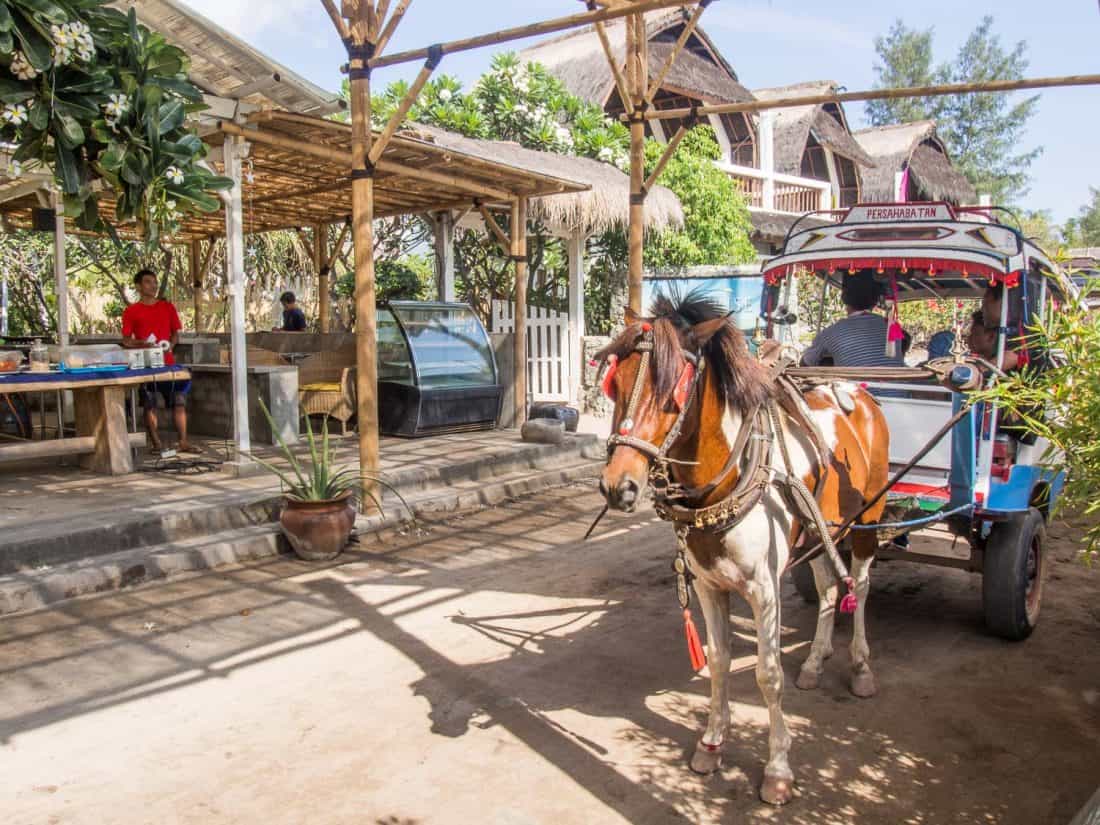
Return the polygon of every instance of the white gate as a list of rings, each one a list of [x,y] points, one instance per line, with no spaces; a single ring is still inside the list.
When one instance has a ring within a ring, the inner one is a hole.
[[[536,306],[529,306],[526,324],[527,334],[527,391],[532,401],[570,401],[574,350],[571,338],[568,314]],[[514,303],[495,299],[492,303],[491,330],[497,333],[514,333]]]

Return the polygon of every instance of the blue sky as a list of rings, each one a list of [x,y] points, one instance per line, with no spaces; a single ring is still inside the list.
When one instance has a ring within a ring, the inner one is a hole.
[[[781,0],[717,0],[705,13],[701,23],[749,88],[828,78],[855,90],[872,86],[873,39],[899,17],[912,27],[935,26],[937,59],[949,58],[985,13],[995,15],[997,31],[1008,45],[1022,39],[1029,44],[1030,76],[1082,74],[1100,71],[1096,61],[1100,36],[1100,11],[1096,0],[999,1],[927,0],[919,4],[887,0],[875,3],[840,0],[827,4]],[[1031,192],[1024,206],[1050,210],[1058,221],[1074,215],[1088,197],[1088,186],[1100,186],[1100,86],[1044,91],[1022,148],[1042,145],[1045,151],[1033,167]],[[338,89],[343,50],[319,0],[189,0],[193,7],[324,88]],[[466,0],[414,0],[388,52],[417,47],[581,11],[581,4],[567,0]],[[475,79],[490,61],[491,49],[447,56],[440,70],[468,81]],[[376,79],[381,85],[401,77],[411,79],[418,66],[411,65],[378,71]],[[854,104],[846,109],[855,129],[862,124],[862,106]]]

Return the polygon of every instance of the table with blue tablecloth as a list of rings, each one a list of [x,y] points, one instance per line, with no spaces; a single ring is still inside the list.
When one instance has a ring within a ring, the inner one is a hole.
[[[97,472],[114,475],[133,472],[132,440],[126,425],[126,392],[146,382],[185,381],[190,379],[189,371],[177,365],[157,368],[132,369],[116,372],[26,372],[0,376],[0,394],[48,392],[69,390],[73,393],[76,437],[42,441],[25,441],[0,447],[0,460],[44,457],[50,455],[79,454],[82,467]]]

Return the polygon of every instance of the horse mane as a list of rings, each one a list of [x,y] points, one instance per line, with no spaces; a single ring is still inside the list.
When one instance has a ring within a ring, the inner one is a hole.
[[[706,294],[705,289],[695,288],[684,295],[659,293],[652,302],[650,312],[654,335],[653,367],[655,397],[660,400],[670,397],[678,380],[681,348],[695,351],[697,344],[692,335],[692,327],[701,323],[727,317],[729,313]],[[743,415],[753,412],[771,396],[772,390],[765,369],[750,353],[743,333],[728,319],[703,347],[703,356],[714,379],[720,399]],[[641,322],[629,326],[600,353],[602,359],[614,353],[619,359],[629,357],[642,333]]]

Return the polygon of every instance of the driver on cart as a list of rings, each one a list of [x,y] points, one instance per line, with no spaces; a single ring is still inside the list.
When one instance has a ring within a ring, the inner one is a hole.
[[[841,292],[841,298],[847,310],[847,316],[821,331],[803,354],[802,363],[807,366],[866,367],[904,367],[904,356],[900,351],[895,355],[886,354],[888,323],[886,317],[873,311],[879,296],[880,288],[871,269],[864,269],[844,277]]]

